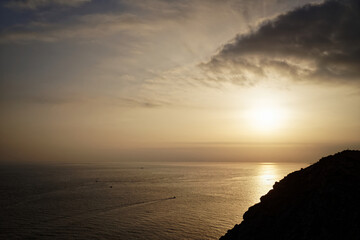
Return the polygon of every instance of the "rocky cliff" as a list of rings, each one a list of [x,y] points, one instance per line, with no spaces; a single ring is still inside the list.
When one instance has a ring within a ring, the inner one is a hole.
[[[323,158],[316,163],[304,169],[291,173],[280,181],[274,184],[273,189],[269,191],[266,195],[262,196],[259,203],[249,208],[243,217],[243,221],[225,234],[219,240],[233,240],[238,239],[242,240],[273,239],[281,240],[302,239],[306,240],[315,239],[360,239],[360,151],[352,151],[348,150]]]

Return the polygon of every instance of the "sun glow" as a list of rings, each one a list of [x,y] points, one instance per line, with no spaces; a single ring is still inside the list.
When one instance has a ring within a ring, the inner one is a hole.
[[[253,125],[258,129],[263,130],[269,130],[276,129],[281,125],[282,115],[281,111],[280,110],[273,107],[266,106],[268,107],[263,107],[255,109],[252,112]]]
[[[248,111],[247,116],[249,123],[254,130],[261,132],[272,132],[278,130],[283,127],[286,122],[285,120],[287,115],[285,109],[281,107],[277,104],[271,101],[264,101],[266,100],[257,102],[250,107]]]

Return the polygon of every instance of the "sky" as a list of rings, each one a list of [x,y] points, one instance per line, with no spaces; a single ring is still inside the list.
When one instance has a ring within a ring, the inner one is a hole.
[[[300,0],[182,0],[3,0],[0,7],[0,161],[129,161],[314,161],[321,157],[346,149],[360,149],[360,0],[334,0],[322,1]]]

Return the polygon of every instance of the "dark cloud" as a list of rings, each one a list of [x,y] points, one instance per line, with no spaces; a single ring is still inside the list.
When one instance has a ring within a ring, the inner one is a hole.
[[[92,1],[90,0],[13,0],[9,1],[6,1],[8,2],[4,5],[10,8],[19,9],[33,9],[33,10],[51,5],[59,6],[65,6],[74,7]]]
[[[275,77],[282,77],[294,80],[323,81],[330,82],[360,82],[360,0],[330,0],[320,4],[309,4],[279,16],[272,20],[262,23],[258,29],[247,34],[239,35],[230,43],[225,45],[209,62],[201,64],[201,67],[207,71],[210,79],[218,81],[229,81],[239,84],[250,85],[262,80],[271,79]]]

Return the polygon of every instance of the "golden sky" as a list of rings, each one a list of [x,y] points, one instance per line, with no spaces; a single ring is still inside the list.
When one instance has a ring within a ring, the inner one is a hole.
[[[33,0],[21,1],[9,0],[0,2],[1,27],[0,36],[0,100],[1,108],[0,131],[0,153],[3,161],[54,161],[103,160],[230,161],[307,161],[348,148],[360,148],[360,43],[360,7],[358,1],[254,0],[200,0],[196,1],[146,0],[141,1],[119,0],[100,1],[94,0]]]

